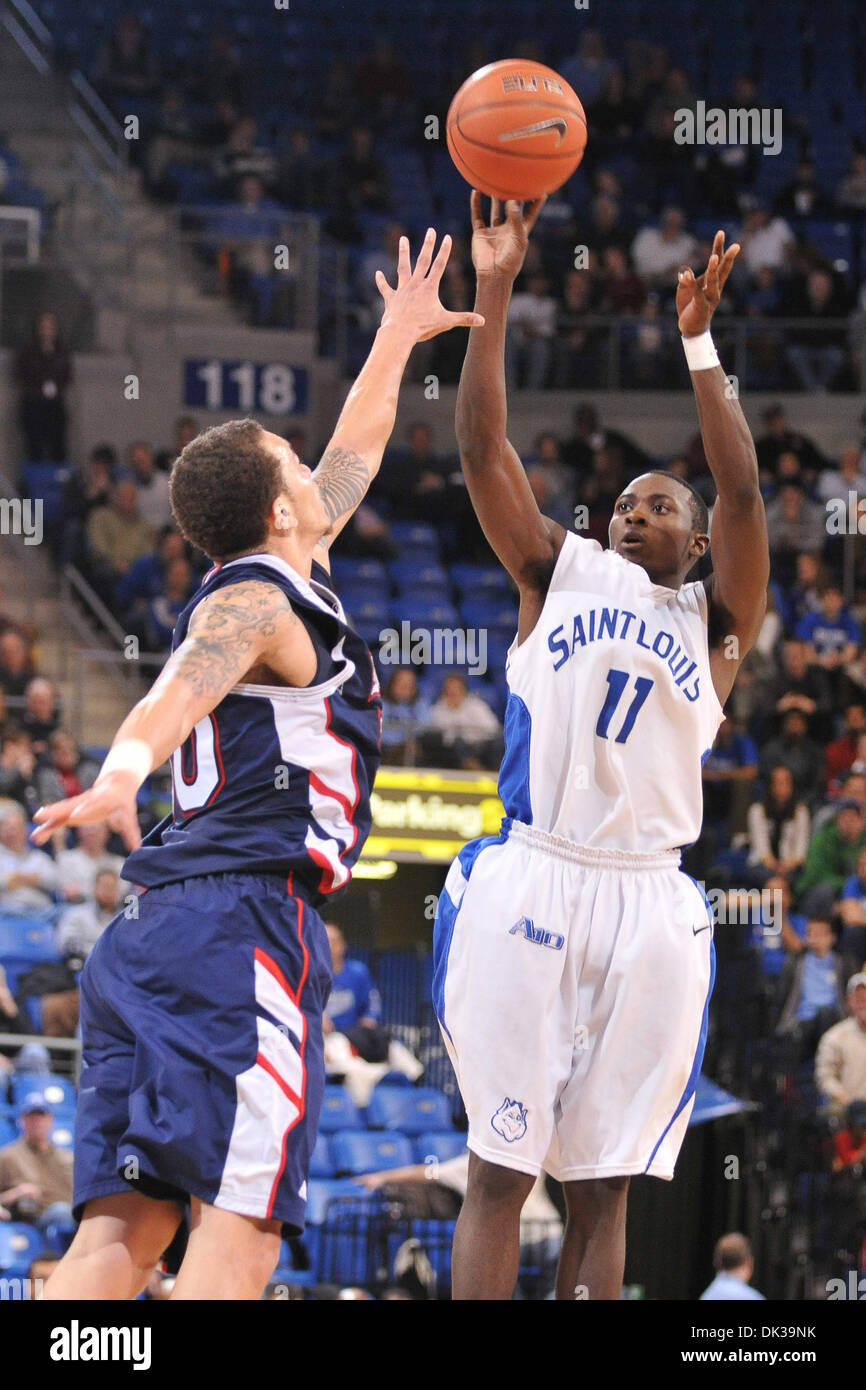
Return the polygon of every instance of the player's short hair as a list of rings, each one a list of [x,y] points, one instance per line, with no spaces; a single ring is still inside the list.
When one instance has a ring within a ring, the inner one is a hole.
[[[254,550],[266,541],[268,511],[284,486],[280,462],[266,449],[263,427],[251,417],[211,427],[197,436],[185,446],[173,465],[170,482],[170,497],[173,514],[184,537],[213,560],[220,561],[232,555]]]
[[[746,1236],[736,1231],[722,1236],[717,1242],[714,1251],[713,1264],[716,1271],[728,1271],[739,1268],[752,1258],[752,1251],[750,1243]]]
[[[704,534],[708,533],[709,525],[709,511],[705,500],[693,485],[687,480],[678,474],[663,468],[650,468],[644,472],[671,478],[689,491],[690,495],[691,510],[695,529]]]

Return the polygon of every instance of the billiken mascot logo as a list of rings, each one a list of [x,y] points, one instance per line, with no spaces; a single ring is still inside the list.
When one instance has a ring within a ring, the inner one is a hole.
[[[527,1109],[520,1101],[505,1098],[491,1119],[492,1128],[509,1143],[515,1142],[525,1135],[527,1127]]]

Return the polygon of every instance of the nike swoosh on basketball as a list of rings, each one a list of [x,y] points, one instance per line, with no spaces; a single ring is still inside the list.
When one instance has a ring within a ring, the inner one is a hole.
[[[568,125],[566,119],[562,117],[555,117],[540,121],[516,130],[501,133],[497,138],[501,141],[507,141],[525,138],[549,129],[558,131],[557,147],[568,132]]]

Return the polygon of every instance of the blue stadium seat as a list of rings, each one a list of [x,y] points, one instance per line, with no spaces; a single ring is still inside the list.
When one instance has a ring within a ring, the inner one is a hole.
[[[0,917],[0,957],[5,963],[7,958],[34,963],[59,959],[56,947],[54,926],[48,915],[30,915],[3,913]]]
[[[335,1169],[340,1175],[354,1175],[411,1165],[413,1161],[412,1147],[405,1134],[387,1130],[378,1132],[345,1129],[332,1134],[330,1147]]]
[[[23,1223],[14,1222],[0,1223],[0,1269],[6,1277],[26,1277],[30,1264],[43,1247],[43,1235],[33,1227]]]
[[[21,477],[28,497],[42,500],[43,523],[52,524],[62,517],[62,500],[64,487],[73,470],[73,465],[64,462],[48,463],[28,463],[21,465]]]
[[[461,602],[460,610],[463,621],[470,627],[492,627],[515,630],[517,623],[517,606],[507,599],[492,596],[488,598],[465,599]]]
[[[14,1142],[21,1136],[14,1118],[4,1114],[0,1119],[0,1147],[3,1147]]]
[[[330,565],[331,575],[335,583],[340,585],[358,582],[379,584],[387,590],[387,568],[383,562],[375,559],[361,559],[337,554],[330,557]]]
[[[330,1134],[343,1129],[362,1127],[363,1121],[360,1113],[348,1093],[343,1087],[329,1086],[325,1088],[320,1119],[320,1132]]]
[[[392,538],[396,543],[410,552],[416,552],[421,549],[431,550],[438,553],[439,542],[436,530],[430,524],[413,521],[393,521],[390,526],[390,533]]]
[[[334,1167],[331,1157],[328,1136],[324,1133],[320,1132],[317,1136],[311,1159],[309,1172],[310,1178],[330,1178],[334,1176]]]
[[[317,1179],[311,1177],[307,1185],[306,1223],[308,1227],[321,1225],[326,1217],[328,1204],[335,1200],[349,1198],[365,1199],[367,1195],[366,1190],[351,1179]]]
[[[34,1074],[18,1074],[11,1078],[11,1103],[17,1107],[23,1102],[27,1095],[38,1091],[57,1112],[74,1113],[76,1105],[76,1091],[74,1085],[66,1078],[53,1074]]]
[[[450,566],[450,574],[452,579],[462,596],[473,597],[486,596],[490,591],[507,595],[511,594],[510,582],[505,571],[498,567],[459,562]]]
[[[466,1152],[466,1134],[450,1130],[444,1131],[425,1132],[417,1136],[414,1143],[416,1163],[426,1163],[431,1157],[441,1162],[445,1162]]]
[[[392,602],[391,610],[393,622],[399,627],[400,622],[408,621],[413,625],[423,627],[458,628],[460,624],[460,617],[452,603],[443,603],[439,597],[425,598],[423,593],[404,595],[397,604]]]
[[[414,1136],[426,1131],[447,1129],[451,1122],[451,1105],[445,1094],[433,1088],[393,1087],[381,1084],[374,1089],[366,1114],[367,1124],[372,1130],[396,1130]]]
[[[431,562],[424,559],[417,560],[410,557],[391,562],[389,569],[390,577],[401,590],[410,590],[414,587],[425,587],[441,589],[447,592],[449,588],[448,574],[443,566],[437,562]]]

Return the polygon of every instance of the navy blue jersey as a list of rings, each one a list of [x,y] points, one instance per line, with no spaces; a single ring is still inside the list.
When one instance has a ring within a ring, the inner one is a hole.
[[[349,625],[324,568],[315,563],[309,583],[277,556],[263,554],[235,560],[211,570],[177,621],[171,650],[184,640],[192,614],[199,603],[217,590],[245,580],[273,582],[285,593],[314,643],[318,667],[312,684],[304,688],[240,683],[233,688],[172,755],[172,811],[125,861],[124,877],[149,887],[192,877],[225,872],[277,873],[288,878],[290,892],[302,890],[313,904],[347,883],[371,827],[370,793],[380,757],[381,695],[371,652]]]

